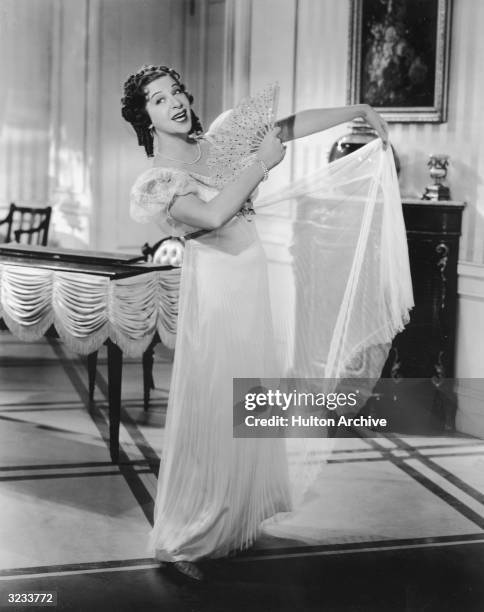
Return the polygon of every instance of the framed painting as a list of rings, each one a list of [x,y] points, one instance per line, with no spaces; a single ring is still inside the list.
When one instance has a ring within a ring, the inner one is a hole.
[[[447,102],[450,38],[451,0],[352,0],[350,15],[350,38],[348,104],[367,103],[376,108],[388,122],[432,122],[439,123],[447,121]]]

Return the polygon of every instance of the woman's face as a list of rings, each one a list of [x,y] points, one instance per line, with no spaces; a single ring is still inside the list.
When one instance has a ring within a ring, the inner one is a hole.
[[[170,76],[166,75],[160,77],[148,84],[145,88],[145,92],[147,101],[146,105],[146,109],[155,128],[159,132],[174,134],[186,134],[190,132],[192,125],[192,121],[189,102],[186,94],[182,92],[180,85]]]

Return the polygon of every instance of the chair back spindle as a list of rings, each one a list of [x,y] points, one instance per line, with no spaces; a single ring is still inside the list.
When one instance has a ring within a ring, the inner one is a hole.
[[[48,241],[48,235],[49,231],[52,207],[39,208],[18,206],[13,203],[9,206],[9,211],[6,217],[0,221],[0,226],[5,224],[7,228],[5,234],[4,242],[10,242],[14,241],[20,243],[41,246],[46,246]]]

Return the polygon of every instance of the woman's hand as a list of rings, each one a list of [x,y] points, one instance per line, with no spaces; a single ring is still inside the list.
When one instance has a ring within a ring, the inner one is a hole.
[[[281,162],[284,157],[286,152],[286,148],[278,137],[282,129],[278,127],[272,130],[265,135],[263,139],[260,147],[257,153],[257,157],[265,164],[269,170]]]
[[[381,139],[383,143],[383,149],[387,148],[389,142],[388,131],[388,126],[386,122],[370,105],[365,104],[361,106],[363,106],[362,113],[364,118],[369,125],[374,128],[378,135]]]

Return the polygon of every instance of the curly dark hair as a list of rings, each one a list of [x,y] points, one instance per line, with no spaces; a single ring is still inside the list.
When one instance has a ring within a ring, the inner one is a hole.
[[[148,84],[160,77],[165,76],[171,76],[188,98],[190,104],[192,104],[194,98],[186,89],[181,80],[180,74],[173,69],[165,66],[144,65],[139,71],[129,77],[124,84],[124,95],[121,100],[122,108],[121,110],[123,118],[133,126],[138,138],[138,144],[144,147],[148,157],[153,157],[153,134],[150,128],[151,120],[146,109],[146,97],[144,89]],[[192,126],[188,136],[195,137],[202,133],[203,129],[199,119],[191,109]]]

